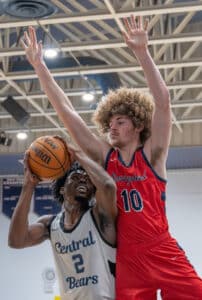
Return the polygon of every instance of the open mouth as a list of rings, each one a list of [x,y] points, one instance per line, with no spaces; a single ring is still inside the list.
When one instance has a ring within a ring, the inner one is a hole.
[[[76,190],[77,192],[82,193],[86,193],[88,189],[87,188],[86,186],[81,185],[77,187]]]

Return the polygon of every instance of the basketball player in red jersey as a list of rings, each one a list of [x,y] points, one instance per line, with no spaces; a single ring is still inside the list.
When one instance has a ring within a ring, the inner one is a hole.
[[[98,106],[94,115],[94,119],[101,131],[108,134],[109,142],[94,136],[78,114],[69,100],[53,78],[43,60],[42,55],[42,46],[37,41],[34,29],[30,26],[29,33],[25,33],[23,44],[27,58],[32,65],[49,100],[57,112],[71,136],[82,149],[92,158],[102,164],[115,180],[117,185],[117,197],[119,211],[117,231],[118,237],[116,285],[116,300],[156,300],[157,289],[161,290],[162,300],[196,300],[202,299],[202,282],[187,259],[184,252],[178,245],[175,239],[170,236],[165,211],[166,189],[166,162],[171,134],[171,113],[169,92],[148,50],[148,37],[147,32],[148,22],[144,22],[140,16],[136,19],[132,15],[130,20],[126,19],[124,21],[126,31],[123,34],[127,45],[132,51],[143,69],[146,80],[152,96],[147,95],[135,89],[122,88],[110,92]]]

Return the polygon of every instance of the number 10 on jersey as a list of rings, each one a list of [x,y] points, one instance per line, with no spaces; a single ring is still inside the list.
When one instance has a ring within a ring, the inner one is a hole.
[[[137,212],[138,212],[142,211],[143,207],[143,203],[141,195],[137,190],[133,189],[129,191],[125,189],[121,192],[121,196],[123,200],[123,203],[125,212],[130,212],[131,210],[131,209]]]

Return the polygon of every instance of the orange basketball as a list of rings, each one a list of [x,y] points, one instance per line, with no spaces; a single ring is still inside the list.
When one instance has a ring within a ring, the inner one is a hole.
[[[43,136],[38,138],[30,145],[29,150],[29,158],[28,163],[30,168],[32,172],[36,175],[42,180],[47,180],[45,179],[51,180],[56,179],[64,175],[66,171],[70,168],[70,157],[66,143],[60,138],[52,136]]]

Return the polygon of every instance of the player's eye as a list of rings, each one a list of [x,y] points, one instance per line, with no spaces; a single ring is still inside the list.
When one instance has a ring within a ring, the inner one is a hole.
[[[86,181],[90,181],[90,179],[88,175],[85,175],[84,177]]]

